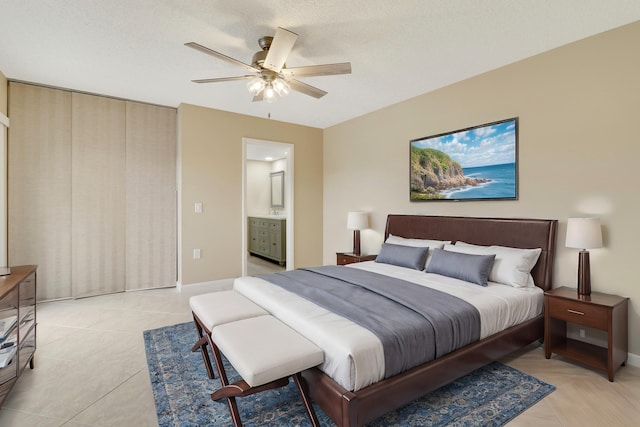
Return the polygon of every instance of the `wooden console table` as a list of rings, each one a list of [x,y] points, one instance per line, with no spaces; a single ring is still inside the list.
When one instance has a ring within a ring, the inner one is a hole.
[[[13,354],[8,364],[0,370],[0,407],[28,363],[33,370],[33,358],[36,346],[36,265],[11,267],[11,275],[0,276],[0,322],[7,325],[15,325],[8,328],[7,334],[3,334],[0,328],[0,348],[0,357],[3,350]]]

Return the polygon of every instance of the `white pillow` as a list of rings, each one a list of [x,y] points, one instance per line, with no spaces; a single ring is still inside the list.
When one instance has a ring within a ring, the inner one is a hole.
[[[451,241],[446,241],[423,239],[417,239],[407,238],[396,236],[390,234],[385,243],[407,246],[420,247],[438,248],[442,249],[445,244],[451,244]]]
[[[530,249],[523,249],[501,246],[486,246],[474,245],[463,242],[456,242],[456,245],[445,245],[445,250],[450,250],[456,252],[475,254],[495,254],[496,256],[489,278],[490,281],[506,284],[515,287],[535,287],[533,279],[530,273],[537,261],[542,250],[540,248]]]
[[[405,238],[389,234],[389,235],[385,243],[407,246],[416,247],[429,247],[430,251],[429,249],[426,262],[424,267],[428,266],[432,256],[433,249],[436,248],[442,249],[446,244],[451,244],[451,241],[445,241],[425,239],[421,239]]]

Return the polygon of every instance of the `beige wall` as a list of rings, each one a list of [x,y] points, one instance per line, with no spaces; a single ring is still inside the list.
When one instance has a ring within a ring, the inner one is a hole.
[[[246,165],[246,190],[247,194],[246,207],[247,216],[255,216],[270,214],[270,184],[269,175],[272,167],[271,162],[247,160]]]
[[[180,255],[178,262],[181,267],[178,280],[182,284],[197,283],[241,276],[243,218],[241,213],[242,185],[242,137],[290,143],[294,145],[294,233],[295,267],[317,265],[322,262],[322,130],[318,129],[205,108],[182,103],[178,109],[179,179],[180,197],[179,206],[181,218],[178,225],[181,238],[179,242]],[[203,214],[194,214],[194,202],[203,202]],[[201,260],[194,260],[192,256],[194,247],[201,249]]]
[[[335,263],[335,251],[351,250],[351,234],[346,228],[347,211],[361,209],[372,212],[372,229],[363,231],[363,252],[376,253],[381,245],[386,215],[390,213],[551,218],[559,220],[554,286],[575,286],[578,250],[563,247],[567,218],[573,216],[601,216],[605,248],[591,251],[592,289],[630,297],[630,352],[640,356],[640,288],[635,267],[639,253],[640,231],[637,218],[640,214],[638,193],[640,149],[638,126],[640,91],[640,57],[637,53],[640,27],[638,22],[609,32],[586,39],[335,126],[324,130],[324,263]],[[519,116],[519,201],[409,203],[409,140],[507,118]]]

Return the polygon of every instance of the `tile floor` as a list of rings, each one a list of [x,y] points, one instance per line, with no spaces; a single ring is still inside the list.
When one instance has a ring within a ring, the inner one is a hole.
[[[181,292],[174,288],[129,292],[89,298],[42,303],[37,305],[37,344],[34,369],[24,371],[0,411],[0,427],[59,426],[157,426],[156,412],[147,369],[142,331],[192,320],[188,300],[191,295],[217,290],[231,288],[232,281],[218,281],[213,285],[193,285],[183,287]]]
[[[181,292],[174,288],[123,293],[83,299],[42,303],[37,306],[38,330],[34,370],[26,369],[0,411],[0,427],[97,426],[141,427],[158,425],[146,364],[142,331],[191,320],[188,298],[192,295],[231,287],[231,280],[208,285],[192,285],[183,287]],[[640,368],[628,366],[618,370],[614,383],[610,383],[603,374],[555,357],[547,361],[540,346],[532,346],[502,360],[506,363],[556,386],[556,391],[509,423],[508,426],[636,426],[640,417],[640,410],[635,408],[640,399]]]
[[[262,258],[258,256],[251,255],[247,255],[247,275],[252,276],[262,274],[266,274],[278,272],[285,271],[285,267],[281,266],[277,263]]]

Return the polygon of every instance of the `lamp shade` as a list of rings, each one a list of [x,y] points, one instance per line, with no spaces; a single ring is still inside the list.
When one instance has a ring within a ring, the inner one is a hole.
[[[364,212],[348,212],[347,223],[347,228],[351,230],[360,230],[368,228],[369,224],[368,213]]]
[[[602,235],[600,219],[598,218],[569,218],[567,224],[566,242],[564,246],[572,248],[587,249],[598,248],[602,247]]]

